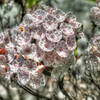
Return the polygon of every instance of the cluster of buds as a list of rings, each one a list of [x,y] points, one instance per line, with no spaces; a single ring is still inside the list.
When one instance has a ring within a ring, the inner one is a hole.
[[[23,19],[23,21],[20,25],[15,27],[11,29],[8,29],[1,33],[0,34],[0,70],[4,70],[0,72],[4,72],[3,74],[6,78],[10,80],[12,76],[13,77],[16,73],[17,80],[20,84],[25,85],[29,85],[36,89],[40,87],[45,85],[46,81],[45,82],[45,77],[42,72],[44,68],[55,65],[55,64],[59,64],[59,62],[62,62],[73,53],[75,48],[76,48],[76,36],[81,33],[80,28],[81,28],[81,24],[80,23],[76,21],[76,17],[70,12],[66,14],[62,11],[58,9],[52,8],[50,8],[45,6],[41,8],[43,9],[37,9],[34,13],[30,14],[26,14]]]
[[[93,22],[97,25],[100,26],[100,8],[97,6],[93,7],[92,6],[90,13],[90,17]]]

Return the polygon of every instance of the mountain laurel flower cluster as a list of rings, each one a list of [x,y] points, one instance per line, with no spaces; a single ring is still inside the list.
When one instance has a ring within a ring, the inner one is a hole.
[[[90,13],[90,17],[93,22],[97,25],[100,26],[100,7],[98,6],[94,6],[96,7],[92,7]]]
[[[91,76],[96,85],[98,85],[99,87],[100,83],[100,34],[97,35],[96,34],[92,40],[93,41],[87,49],[88,54],[86,54],[84,58],[85,59],[86,67],[87,65],[86,69],[87,67],[86,71],[88,69],[89,72],[88,72]]]
[[[28,85],[36,89],[38,89],[40,87],[45,85],[46,83],[45,77],[43,73],[42,73],[45,68],[48,67],[49,67],[64,61],[64,59],[70,56],[74,51],[76,47],[76,37],[83,32],[80,31],[81,25],[80,23],[76,21],[76,17],[70,12],[67,13],[67,14],[60,10],[55,8],[52,8],[45,6],[40,9],[38,9],[32,13],[31,14],[29,13],[25,15],[21,24],[17,26],[12,28],[13,29],[8,29],[3,32],[0,33],[0,73],[1,75],[9,80],[11,80],[11,78],[15,76],[17,77],[17,81],[22,85]]]

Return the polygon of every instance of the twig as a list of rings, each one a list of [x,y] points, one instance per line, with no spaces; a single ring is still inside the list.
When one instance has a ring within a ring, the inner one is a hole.
[[[72,100],[72,99],[64,89],[63,86],[63,79],[58,81],[58,85],[64,95],[65,95],[71,100]]]
[[[25,86],[20,85],[19,83],[14,80],[12,81],[17,85],[22,88],[29,93],[37,97],[46,99],[47,100],[52,100],[52,99],[41,95],[33,91],[27,87]]]

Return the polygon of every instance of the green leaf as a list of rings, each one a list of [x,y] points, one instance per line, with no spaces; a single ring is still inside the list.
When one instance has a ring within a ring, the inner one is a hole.
[[[96,2],[98,0],[86,0],[89,1]]]
[[[27,0],[27,5],[26,3],[27,7],[28,8],[29,8],[36,5],[37,4],[42,0]]]
[[[77,52],[78,44],[78,40],[76,40],[76,45],[77,45],[74,51],[74,54],[76,58],[77,56]]]
[[[77,56],[77,47],[74,51],[74,55]]]

